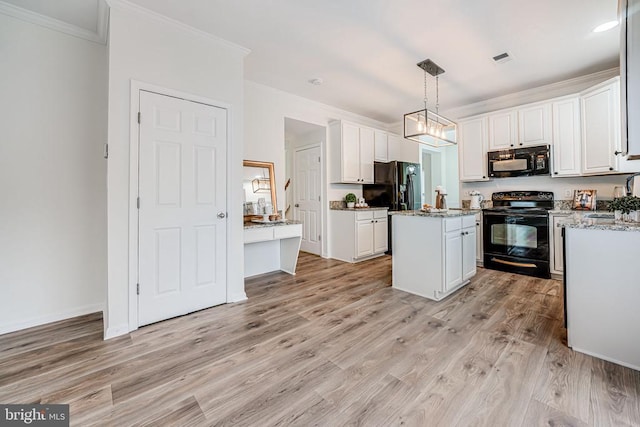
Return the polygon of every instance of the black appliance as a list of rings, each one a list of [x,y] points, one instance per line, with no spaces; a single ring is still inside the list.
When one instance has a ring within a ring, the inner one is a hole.
[[[421,192],[420,165],[415,163],[396,161],[386,163],[380,162],[374,162],[374,184],[363,184],[363,196],[368,204],[373,207],[387,207],[390,211],[407,210],[417,210],[421,208]],[[387,254],[392,254],[392,215],[389,215],[388,228],[388,249]]]
[[[553,193],[537,191],[494,192],[492,196],[493,207],[483,209],[484,265],[487,268],[545,278],[550,278],[549,221],[548,211],[553,208]]]
[[[550,175],[550,149],[549,145],[543,145],[530,147],[493,151],[488,152],[488,173],[489,177],[497,178],[521,176],[544,175]]]

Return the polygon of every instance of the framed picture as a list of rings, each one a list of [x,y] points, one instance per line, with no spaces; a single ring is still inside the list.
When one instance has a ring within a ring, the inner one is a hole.
[[[578,210],[596,210],[596,190],[574,190],[573,209]]]

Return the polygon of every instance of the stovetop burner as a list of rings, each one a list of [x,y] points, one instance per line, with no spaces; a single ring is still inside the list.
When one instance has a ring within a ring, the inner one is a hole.
[[[508,192],[497,192],[492,194],[493,208],[484,209],[490,212],[517,211],[521,213],[526,212],[544,212],[553,209],[553,193],[541,191],[512,191]]]

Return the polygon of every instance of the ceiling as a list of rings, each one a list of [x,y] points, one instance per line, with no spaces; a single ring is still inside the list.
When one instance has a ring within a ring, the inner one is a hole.
[[[358,0],[129,0],[134,3],[250,49],[245,64],[245,77],[250,80],[388,123],[400,122],[403,114],[421,108],[423,104],[423,72],[415,64],[428,57],[447,71],[440,78],[440,109],[445,110],[618,66],[619,29],[596,34],[591,31],[594,27],[617,17],[617,0]],[[10,0],[14,3],[40,4],[41,13],[50,13],[63,20],[65,13],[72,17],[80,10],[57,9],[49,0]],[[491,57],[507,51],[514,59],[500,64],[494,63]],[[429,107],[434,108],[435,80],[429,75]],[[55,4],[66,3],[92,3],[93,0],[56,0]],[[322,78],[324,83],[318,86],[308,83],[312,78]],[[88,26],[76,17],[80,25]]]

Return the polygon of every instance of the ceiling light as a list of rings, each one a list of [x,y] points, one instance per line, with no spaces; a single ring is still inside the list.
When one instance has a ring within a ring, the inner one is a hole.
[[[308,82],[311,84],[318,86],[323,84],[323,79],[321,78],[312,78],[314,79],[310,79]]]
[[[610,21],[597,26],[593,30],[594,33],[597,33],[607,31],[616,27],[620,23],[616,20],[612,21]]]
[[[457,127],[454,122],[438,114],[439,106],[439,75],[445,72],[443,69],[429,59],[416,64],[424,71],[424,109],[404,115],[404,138],[426,145],[434,147],[438,147],[456,144]],[[436,97],[435,112],[428,110],[427,105],[427,72],[436,78]]]

